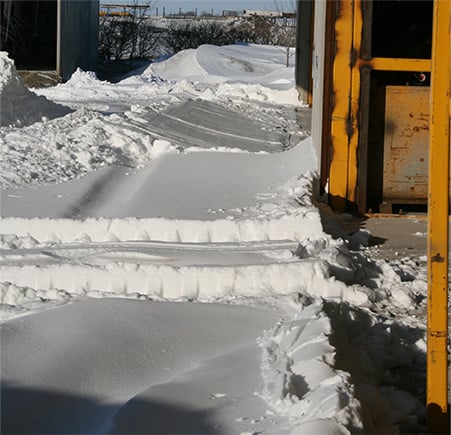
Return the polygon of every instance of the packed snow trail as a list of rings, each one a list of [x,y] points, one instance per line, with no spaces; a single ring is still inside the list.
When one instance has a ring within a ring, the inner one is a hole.
[[[204,149],[226,148],[234,151],[265,152],[272,152],[281,151],[284,146],[290,145],[290,137],[282,131],[269,131],[266,124],[251,119],[217,104],[206,101],[190,100],[181,104],[171,106],[165,110],[143,110],[135,115],[133,121],[147,124],[151,126],[152,134],[175,145],[186,148],[195,146]]]
[[[214,265],[267,264],[272,262],[276,259],[295,259],[293,254],[297,249],[299,244],[294,241],[282,241],[211,243],[184,243],[145,241],[137,241],[133,242],[116,242],[73,244],[54,245],[46,247],[9,250],[11,249],[0,249],[0,267],[7,267],[33,265],[45,266],[71,262],[75,264],[106,264],[107,262],[125,260],[129,261],[133,260],[141,264],[166,263],[178,266],[197,265]]]

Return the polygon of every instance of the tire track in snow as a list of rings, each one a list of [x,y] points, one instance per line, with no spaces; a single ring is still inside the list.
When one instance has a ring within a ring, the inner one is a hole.
[[[10,266],[39,263],[41,261],[46,264],[54,264],[64,262],[74,262],[79,263],[90,259],[102,257],[112,260],[120,260],[121,256],[124,261],[130,260],[130,254],[134,253],[139,256],[139,260],[149,263],[174,262],[178,257],[189,258],[192,253],[197,260],[205,256],[217,255],[218,257],[227,256],[232,258],[238,254],[262,254],[271,253],[269,257],[277,257],[277,251],[285,258],[288,252],[294,252],[298,246],[298,242],[287,240],[275,241],[224,243],[185,243],[154,241],[140,241],[68,244],[55,245],[47,247],[41,247],[14,249],[0,249],[0,266]],[[256,256],[249,255],[250,263],[256,260]]]

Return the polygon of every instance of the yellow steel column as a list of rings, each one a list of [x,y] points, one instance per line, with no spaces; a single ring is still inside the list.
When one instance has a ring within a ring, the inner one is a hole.
[[[331,135],[332,147],[329,180],[329,191],[332,207],[339,210],[345,208],[348,192],[348,171],[349,149],[349,116],[351,108],[351,94],[350,90],[352,78],[351,56],[353,43],[353,0],[334,0],[334,5],[339,8],[335,24],[335,55],[333,65],[333,107],[331,121]]]
[[[342,211],[347,204],[355,202],[358,173],[357,153],[359,134],[359,124],[358,120],[360,92],[360,50],[362,27],[362,21],[361,0],[338,0],[334,2],[339,9],[335,23],[335,36],[336,48],[333,66],[333,94],[334,102],[331,121],[331,135],[332,147],[329,182],[329,191],[332,207]]]
[[[427,390],[428,432],[433,433],[449,433],[448,384],[448,359],[447,348],[448,326],[448,217],[449,199],[450,109],[449,104],[451,75],[450,71],[451,59],[450,46],[451,4],[450,0],[434,0],[434,7],[431,80],[430,140],[429,159],[428,237],[428,314],[427,337],[428,341],[427,356]]]
[[[358,154],[360,121],[359,123],[360,103],[361,79],[361,74],[360,70],[361,64],[360,56],[363,24],[362,9],[362,0],[354,0],[353,7],[353,44],[350,58],[350,62],[352,67],[351,76],[351,94],[349,120],[349,129],[348,133],[349,137],[348,175],[347,188],[347,200],[354,203],[356,200],[356,194],[358,175]]]

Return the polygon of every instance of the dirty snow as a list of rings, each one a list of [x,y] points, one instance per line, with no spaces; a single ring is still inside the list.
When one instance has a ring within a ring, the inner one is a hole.
[[[226,47],[205,46],[179,53],[115,84],[100,81],[91,73],[78,70],[68,82],[48,89],[26,90],[6,55],[2,52],[0,75],[2,105],[1,150],[1,221],[2,431],[29,433],[189,433],[346,434],[364,432],[421,432],[424,428],[425,304],[426,284],[424,255],[386,259],[370,244],[372,235],[365,229],[349,229],[351,218],[334,214],[313,200],[319,161],[311,137],[296,124],[297,98],[293,81],[294,69],[284,67],[284,53],[277,47],[239,45]],[[25,99],[20,108],[13,102]]]

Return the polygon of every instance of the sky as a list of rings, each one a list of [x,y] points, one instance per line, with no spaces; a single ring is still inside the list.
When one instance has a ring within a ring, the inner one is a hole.
[[[221,14],[223,10],[236,10],[238,11],[247,9],[258,10],[272,10],[285,9],[290,10],[291,6],[293,2],[286,0],[212,0],[155,0],[156,5],[161,15],[164,6],[166,14],[182,11],[193,11],[197,8],[198,12],[206,11],[211,12],[212,8],[215,14]],[[101,0],[101,4],[126,4],[132,0]]]

